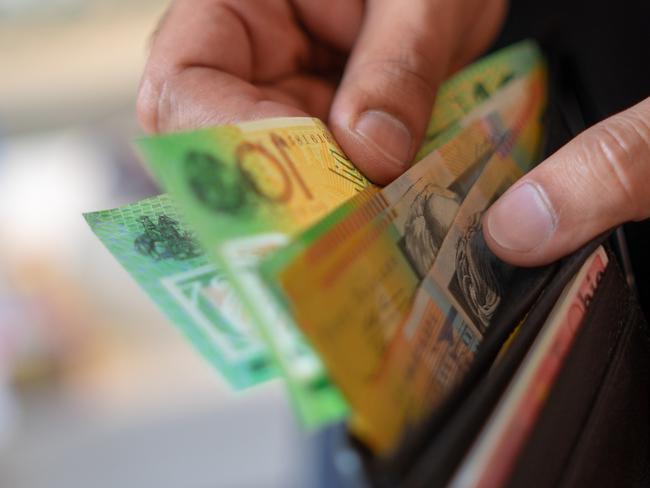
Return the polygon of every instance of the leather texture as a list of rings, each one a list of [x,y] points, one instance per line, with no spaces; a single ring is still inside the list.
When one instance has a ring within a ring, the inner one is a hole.
[[[585,323],[549,395],[547,402],[518,460],[509,487],[633,487],[650,486],[650,390],[647,385],[650,378],[650,337],[647,325],[635,299],[628,289],[622,274],[615,260],[611,260],[585,317]]]

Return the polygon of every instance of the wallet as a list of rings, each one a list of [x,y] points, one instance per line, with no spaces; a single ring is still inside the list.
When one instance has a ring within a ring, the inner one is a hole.
[[[462,380],[427,418],[405,435],[399,447],[389,457],[377,458],[347,434],[342,426],[333,427],[326,435],[326,486],[355,487],[368,486],[377,487],[500,486],[513,487],[625,487],[650,486],[650,332],[634,290],[633,275],[622,229],[615,229],[595,239],[568,257],[545,267],[514,269],[509,293],[504,296],[471,366]],[[516,448],[507,445],[500,463],[506,474],[497,480],[487,477],[466,484],[460,474],[471,452],[527,355],[532,354],[536,339],[563,290],[599,246],[603,246],[609,260],[569,349],[558,361],[559,369],[553,380],[540,395],[539,408],[529,419],[529,428]],[[571,63],[556,53],[548,52],[550,81],[549,105],[546,116],[547,135],[544,154],[550,154],[584,128],[585,103],[572,75]]]

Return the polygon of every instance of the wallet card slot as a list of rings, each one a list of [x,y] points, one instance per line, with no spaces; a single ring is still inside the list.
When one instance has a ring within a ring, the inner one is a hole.
[[[552,388],[549,393],[545,404],[513,469],[508,486],[513,487],[538,487],[557,486],[566,467],[591,410],[625,328],[625,311],[628,303],[626,287],[615,259],[611,259],[584,318],[584,322]]]
[[[647,382],[650,375],[650,343],[647,326],[636,304],[630,300],[630,308],[626,311],[628,318],[624,331],[597,397],[595,404],[582,430],[573,453],[564,470],[561,487],[587,486],[650,487],[650,393]]]

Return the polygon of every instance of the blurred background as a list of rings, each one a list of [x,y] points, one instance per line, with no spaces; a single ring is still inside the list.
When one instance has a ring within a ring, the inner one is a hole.
[[[290,487],[326,486],[327,480],[321,475],[323,438],[303,432],[294,419],[283,390],[276,381],[237,395],[229,391],[217,374],[162,315],[98,241],[82,219],[82,212],[115,207],[158,193],[132,151],[131,141],[140,134],[135,118],[134,101],[150,35],[169,2],[161,0],[0,0],[0,359],[0,486],[13,488],[58,487]]]

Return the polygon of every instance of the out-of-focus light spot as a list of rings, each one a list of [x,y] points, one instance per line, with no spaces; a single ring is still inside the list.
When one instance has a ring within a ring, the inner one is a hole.
[[[86,229],[81,214],[85,210],[100,207],[107,202],[111,175],[100,154],[77,135],[62,133],[49,136],[25,137],[14,140],[5,146],[3,153],[4,161],[0,163],[0,227],[3,236],[0,247],[5,258],[18,253],[22,255],[36,254],[43,255],[54,249],[58,255],[63,252],[74,253],[75,244]]]

